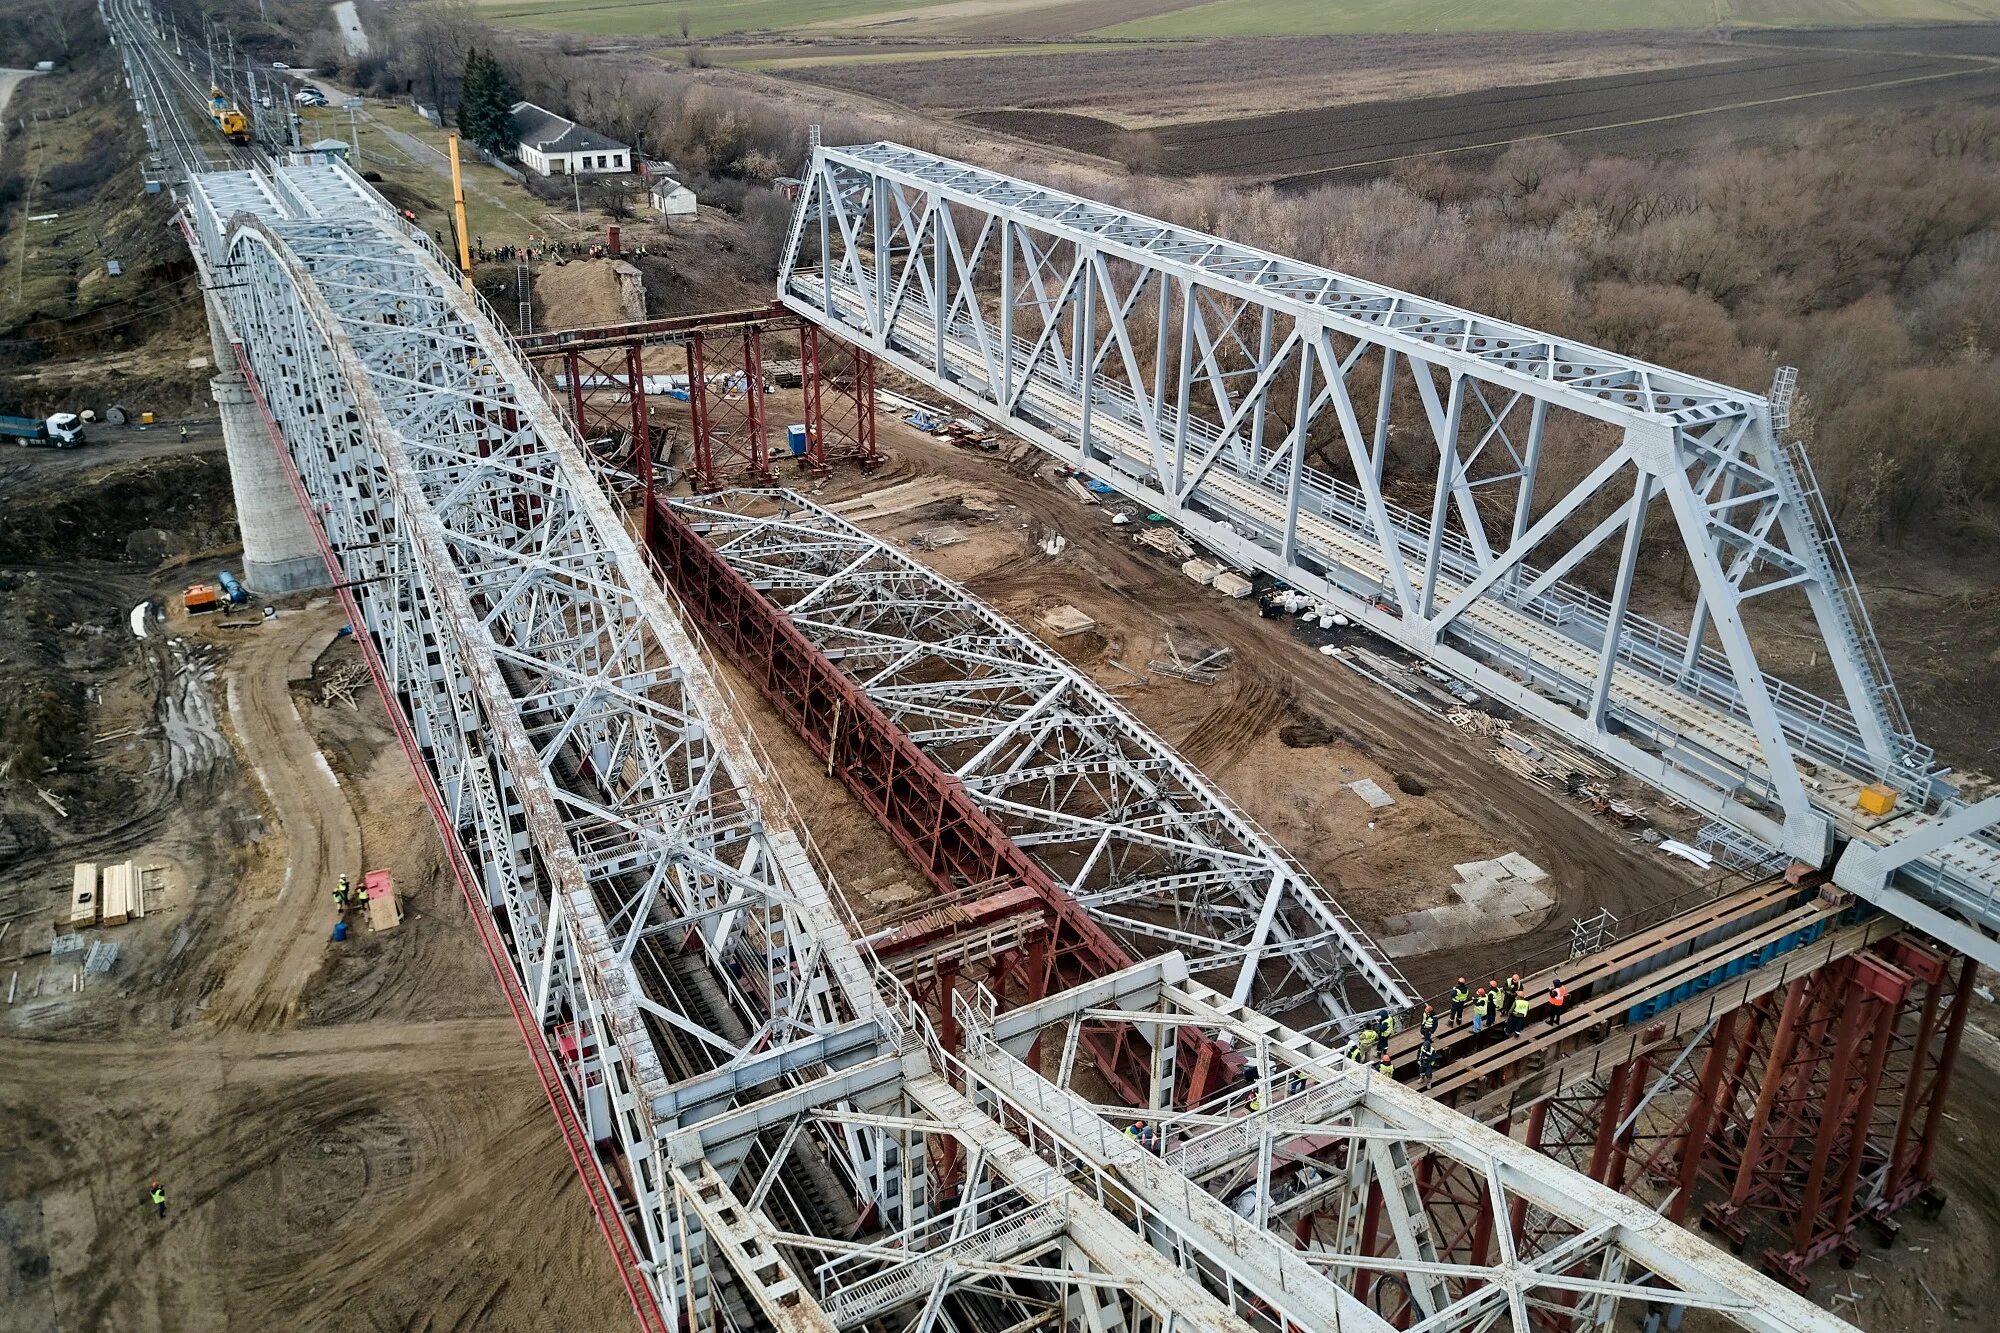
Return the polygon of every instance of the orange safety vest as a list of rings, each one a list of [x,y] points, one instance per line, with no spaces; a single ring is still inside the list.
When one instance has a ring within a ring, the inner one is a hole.
[[[1551,989],[1549,1000],[1551,1006],[1559,1008],[1566,1004],[1567,992],[1566,987],[1559,986]]]

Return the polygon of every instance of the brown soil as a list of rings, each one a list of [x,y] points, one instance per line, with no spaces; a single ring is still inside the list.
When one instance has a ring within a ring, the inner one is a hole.
[[[1377,101],[1361,106],[1323,106],[1160,126],[1151,132],[1150,165],[1170,175],[1220,174],[1300,185],[1382,174],[1411,159],[1442,154],[1492,157],[1510,143],[1553,136],[1584,152],[1648,156],[1720,137],[1753,141],[1797,120],[1983,99],[2000,89],[2000,72],[1988,61],[1942,56],[1831,52],[1792,49],[1699,65],[1494,87],[1452,95]],[[1111,122],[1034,110],[981,111],[968,117],[989,129],[1109,153],[1126,144]]]
[[[626,286],[620,279],[617,260],[591,258],[539,265],[534,277],[537,328],[577,328],[619,323],[644,318],[644,309],[630,310],[625,296]]]
[[[1504,85],[1643,72],[1727,58],[1732,48],[1680,33],[1374,34],[1336,37],[1247,38],[1135,46],[1103,43],[1088,51],[892,61],[842,61],[860,50],[896,50],[888,45],[830,48],[826,63],[783,67],[785,77],[887,98],[915,108],[960,113],[1004,109],[1080,112],[1125,130],[1403,99],[1448,96]],[[799,58],[813,51],[786,52],[774,48],[769,54]]]
[[[191,575],[124,565],[23,571],[0,609],[10,646],[35,650],[41,671],[87,686],[89,734],[108,738],[45,779],[69,802],[62,821],[16,782],[1,789],[0,992],[13,985],[16,1002],[0,1008],[0,1330],[532,1329],[629,1327],[625,1298],[409,769],[377,695],[365,688],[351,707],[287,689],[287,663],[341,621],[331,605],[238,631],[176,614],[138,642],[123,621],[142,596],[170,597]],[[70,862],[132,858],[169,871],[144,920],[88,934],[121,947],[108,975],[76,977],[81,955],[51,958],[52,920],[67,913]],[[400,928],[329,944],[331,875],[389,868],[406,907]],[[69,503],[91,476],[74,457],[36,453],[5,479],[11,499]],[[209,692],[217,727],[205,740],[163,701],[186,688]],[[169,753],[214,745],[216,755],[190,776],[169,778]],[[235,756],[220,732],[230,679],[239,695]],[[43,642],[38,606],[84,628]],[[156,1176],[169,1196],[169,1216],[156,1219],[144,1196]],[[357,651],[344,639],[321,660],[321,678]],[[341,779],[336,786],[314,756],[313,734]],[[188,664],[206,661],[214,678],[187,683]]]

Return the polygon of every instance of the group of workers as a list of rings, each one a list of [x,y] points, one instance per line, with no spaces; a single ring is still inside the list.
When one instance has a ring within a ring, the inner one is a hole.
[[[1449,1023],[1454,1029],[1462,1024],[1470,1008],[1473,1033],[1481,1034],[1490,1029],[1516,1037],[1523,1031],[1532,1008],[1524,978],[1516,971],[1503,982],[1497,979],[1476,987],[1463,976],[1458,977],[1448,1000]],[[1356,1063],[1372,1063],[1384,1077],[1395,1078],[1395,1067],[1389,1052],[1390,1041],[1399,1029],[1398,1019],[1384,1009],[1367,1021],[1345,1054]],[[1438,1061],[1434,1038],[1441,1019],[1435,1005],[1424,1003],[1417,1019],[1421,1039],[1415,1063],[1423,1088],[1430,1088]],[[1558,1028],[1568,999],[1567,987],[1559,977],[1551,979],[1544,1001],[1544,1024]]]
[[[343,874],[339,877],[338,882],[332,894],[337,911],[344,917],[350,907],[357,907],[366,903],[368,896],[365,886],[357,889],[352,886],[349,877]]]
[[[1452,1026],[1458,1026],[1467,1007],[1471,1009],[1473,1033],[1482,1033],[1490,1027],[1498,1033],[1503,1027],[1507,1036],[1519,1035],[1524,1028],[1532,1007],[1523,978],[1516,972],[1503,981],[1495,980],[1473,988],[1463,975],[1457,979],[1450,1000]],[[1567,989],[1560,977],[1551,979],[1544,1001],[1545,1026],[1558,1027],[1568,998]]]

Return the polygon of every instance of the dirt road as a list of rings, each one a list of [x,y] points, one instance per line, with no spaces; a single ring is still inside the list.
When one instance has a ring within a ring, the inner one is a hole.
[[[269,1029],[293,1020],[302,994],[324,959],[335,914],[330,896],[338,876],[345,873],[359,883],[362,865],[361,832],[347,795],[298,714],[287,679],[295,660],[311,656],[346,616],[337,603],[282,615],[233,658],[227,678],[229,717],[241,758],[264,793],[278,837],[268,844],[238,890],[236,907],[225,926],[239,948],[204,1016],[220,1027]]]

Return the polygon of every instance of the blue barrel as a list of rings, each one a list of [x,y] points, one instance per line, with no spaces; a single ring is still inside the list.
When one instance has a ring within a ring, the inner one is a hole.
[[[249,600],[249,594],[229,571],[218,571],[217,580],[227,601],[233,605]]]
[[[333,929],[332,938],[333,942],[343,942],[347,939],[349,932],[349,923],[344,919],[336,922]]]

